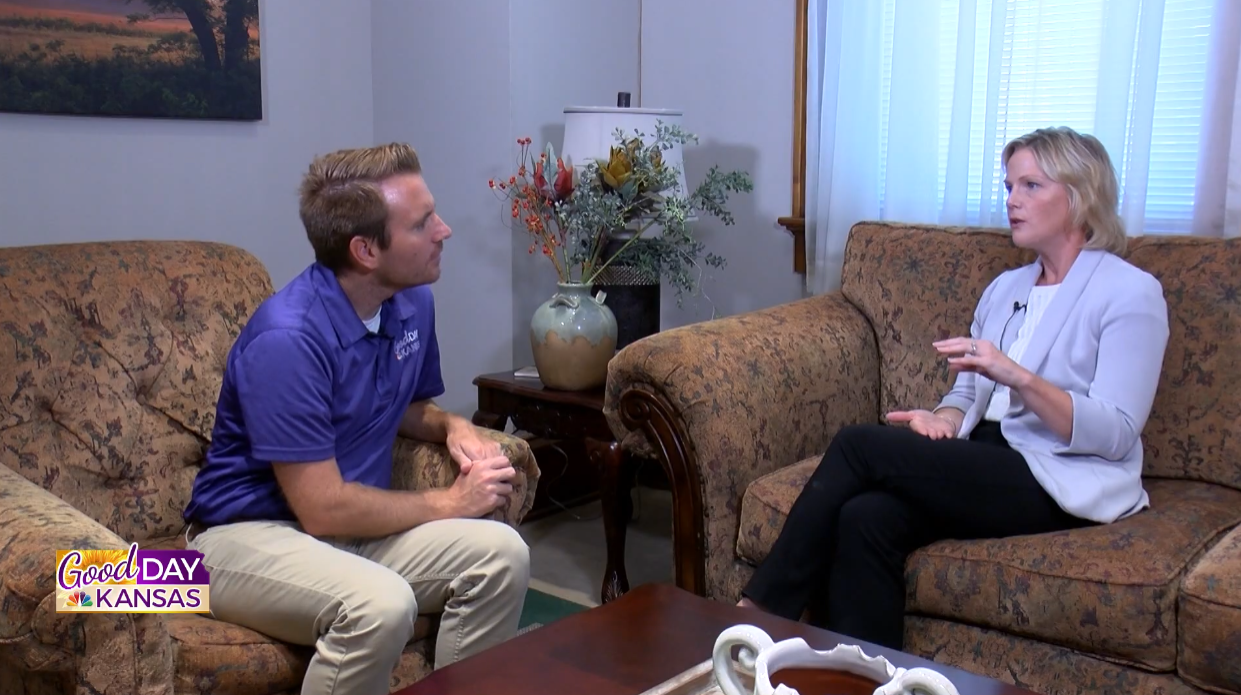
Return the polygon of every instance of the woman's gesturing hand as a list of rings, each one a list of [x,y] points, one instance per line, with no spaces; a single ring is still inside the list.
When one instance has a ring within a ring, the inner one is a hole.
[[[950,370],[954,372],[969,371],[979,374],[999,384],[1015,389],[1021,387],[1021,381],[1032,374],[989,341],[967,337],[957,337],[936,342],[932,344],[941,355],[947,355]]]
[[[887,414],[887,421],[897,423],[908,423],[910,429],[917,433],[933,439],[944,439],[956,437],[957,427],[956,423],[944,417],[927,410],[912,410],[910,411],[895,411]]]

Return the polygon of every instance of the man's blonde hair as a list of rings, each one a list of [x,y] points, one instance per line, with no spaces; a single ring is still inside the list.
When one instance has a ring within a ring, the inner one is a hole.
[[[1002,163],[1006,169],[1010,157],[1020,149],[1027,148],[1031,151],[1038,165],[1047,176],[1066,187],[1069,194],[1070,209],[1074,222],[1085,230],[1087,239],[1085,248],[1106,250],[1119,255],[1127,248],[1127,237],[1118,210],[1118,184],[1116,174],[1106,149],[1098,139],[1088,134],[1080,134],[1066,126],[1036,130],[1013,140],[1007,144],[1002,153]]]
[[[376,242],[385,250],[390,242],[387,230],[388,209],[380,187],[382,181],[394,175],[422,173],[415,150],[405,143],[393,143],[373,147],[341,150],[315,158],[300,186],[300,216],[318,262],[335,271],[347,267],[349,260],[349,243],[357,235]]]

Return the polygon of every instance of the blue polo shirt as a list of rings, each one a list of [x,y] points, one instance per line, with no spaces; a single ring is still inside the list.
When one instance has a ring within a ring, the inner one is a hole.
[[[411,403],[439,396],[444,392],[434,322],[433,297],[429,286],[410,288],[383,302],[378,334],[368,331],[331,271],[316,262],[261,305],[248,322],[228,355],[211,443],[183,516],[185,520],[214,525],[247,520],[296,520],[275,479],[271,462],[317,462],[335,457],[343,479],[384,489],[391,485],[392,449],[402,416]]]

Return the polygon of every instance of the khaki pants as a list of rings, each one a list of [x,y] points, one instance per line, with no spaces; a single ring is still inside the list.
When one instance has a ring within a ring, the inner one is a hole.
[[[302,686],[302,695],[377,695],[389,693],[389,678],[412,634],[418,613],[442,613],[434,663],[436,669],[505,641],[516,633],[529,577],[529,549],[513,527],[492,520],[456,519],[432,522],[385,538],[362,540],[317,539],[290,522],[244,522],[187,531],[188,548],[202,552],[209,572],[211,613],[216,619],[237,624],[289,643],[316,647]]]

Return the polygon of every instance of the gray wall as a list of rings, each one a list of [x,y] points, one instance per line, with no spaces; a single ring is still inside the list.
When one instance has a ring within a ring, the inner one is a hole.
[[[88,118],[0,113],[0,244],[13,245],[123,239],[197,239],[227,242],[250,250],[265,264],[279,288],[314,259],[297,215],[297,190],[300,177],[316,152],[371,143],[374,138],[370,3],[329,0],[261,2],[260,13],[265,120],[258,122],[217,122],[174,120]]]
[[[561,144],[564,105],[615,101],[615,92],[635,89],[638,69],[637,36],[638,0],[590,3],[568,0],[513,1],[507,0],[436,1],[372,0],[376,141],[403,140],[415,144],[440,213],[454,231],[446,245],[442,279],[436,284],[437,320],[447,392],[442,405],[467,415],[475,408],[474,377],[481,373],[507,370],[530,361],[529,320],[538,304],[555,292],[555,274],[546,259],[527,255],[528,239],[510,228],[505,206],[487,186],[487,180],[512,174],[519,151],[516,139],[528,135],[537,143]],[[437,61],[449,69],[425,69]]]
[[[735,198],[730,205],[737,225],[728,227],[710,217],[692,223],[711,250],[729,260],[723,269],[704,268],[701,285],[705,296],[687,297],[679,308],[672,289],[662,288],[661,328],[668,329],[716,317],[768,307],[803,297],[802,277],[792,271],[793,239],[775,220],[791,213],[793,48],[795,17],[793,3],[757,3],[747,0],[616,0],[606,3],[576,3],[569,0],[542,0],[524,3],[523,12],[513,17],[514,36],[531,37],[543,31],[558,38],[513,54],[514,125],[517,133],[559,146],[563,135],[563,105],[614,105],[617,91],[631,91],[634,106],[683,110],[685,128],[699,136],[699,145],[686,148],[685,167],[690,186],[696,186],[712,165],[748,171],[755,180],[755,192]],[[513,248],[513,366],[533,364],[527,326],[535,309],[554,292],[555,274],[545,257],[527,255],[528,237],[517,232]]]
[[[754,177],[755,191],[735,197],[728,206],[736,218],[736,225],[726,227],[713,218],[700,219],[693,225],[710,250],[728,259],[723,269],[707,269],[702,286],[720,316],[733,315],[802,298],[802,277],[793,272],[793,239],[775,220],[791,213],[792,119],[795,3],[742,0],[644,0],[643,5],[642,106],[683,109],[686,129],[698,135],[700,143],[685,150],[685,165],[689,186],[696,186],[714,163],[726,169],[744,169]],[[711,303],[703,299],[686,299],[684,308],[677,308],[671,291],[664,287],[661,317],[662,328],[680,326],[711,318]]]
[[[314,155],[335,149],[403,139],[417,147],[440,213],[455,231],[446,244],[442,279],[434,287],[446,385],[443,406],[469,416],[475,406],[474,375],[531,364],[528,325],[534,309],[554,291],[555,275],[545,258],[527,256],[528,238],[507,226],[502,206],[485,184],[488,178],[512,172],[519,135],[560,146],[567,105],[613,105],[618,90],[634,93],[634,105],[683,109],[686,125],[702,142],[686,151],[686,170],[693,186],[712,164],[748,169],[755,178],[756,191],[732,203],[739,225],[727,228],[709,219],[696,223],[711,249],[729,259],[728,267],[708,274],[703,284],[719,315],[730,315],[802,297],[800,279],[792,271],[792,238],[774,222],[790,209],[794,6],[738,0],[611,0],[599,4],[570,0],[260,0],[266,119],[257,123],[109,119],[0,114],[0,243],[9,245],[137,238],[218,240],[249,249],[267,266],[278,289],[313,260],[297,215],[296,184]],[[679,310],[666,290],[661,324],[667,329],[711,317],[711,305],[699,299]]]
[[[434,287],[438,336],[446,390],[441,406],[468,416],[474,409],[476,391],[470,382],[479,374],[509,368],[512,325],[510,306],[512,242],[499,223],[499,206],[486,182],[500,175],[505,165],[510,137],[509,56],[509,0],[432,1],[374,0],[372,9],[376,141],[409,141],[417,150],[439,214],[454,231],[445,244],[441,279]],[[448,69],[430,69],[437,62]]]
[[[636,95],[639,69],[638,26],[641,0],[610,0],[601,3],[578,0],[540,0],[523,2],[522,12],[514,13],[511,29],[513,50],[510,69],[512,89],[513,138],[527,136],[533,139],[532,147],[541,147],[550,141],[559,153],[564,129],[564,107],[586,105],[615,106],[617,93],[624,91]],[[534,310],[556,292],[557,275],[550,260],[537,251],[531,256],[528,251],[531,237],[523,228],[511,233],[513,278],[511,302],[513,332],[511,357],[505,367],[533,365],[529,329]],[[515,167],[517,152],[515,148],[508,167]],[[498,203],[494,209],[498,215],[503,213]],[[492,233],[504,231],[493,226]]]

